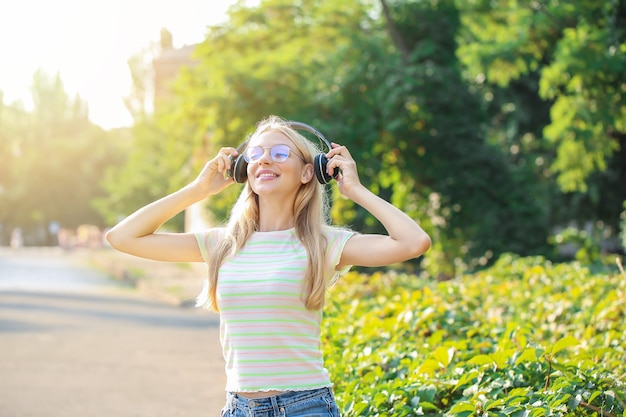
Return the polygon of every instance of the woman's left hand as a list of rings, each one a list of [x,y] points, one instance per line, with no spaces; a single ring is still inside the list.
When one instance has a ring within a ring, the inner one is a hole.
[[[326,155],[329,161],[327,165],[327,171],[331,176],[336,167],[339,169],[339,173],[335,179],[336,179],[340,193],[346,197],[351,198],[351,193],[359,187],[362,187],[358,175],[356,163],[347,148],[333,142],[331,144],[332,148]]]

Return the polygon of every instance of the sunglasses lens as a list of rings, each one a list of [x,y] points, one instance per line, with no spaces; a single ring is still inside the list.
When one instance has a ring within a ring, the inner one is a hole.
[[[290,149],[288,146],[284,145],[276,145],[271,148],[271,157],[273,161],[278,162],[283,162],[287,160],[289,156],[289,153]]]
[[[287,160],[289,156],[290,148],[286,145],[279,144],[274,146],[270,150],[270,156],[274,162],[283,162]],[[250,147],[245,150],[243,154],[245,161],[249,163],[258,161],[263,156],[264,152],[264,148],[257,146],[253,147]]]
[[[262,148],[257,146],[258,147],[250,147],[245,150],[243,155],[246,162],[254,162],[260,159],[264,152]]]

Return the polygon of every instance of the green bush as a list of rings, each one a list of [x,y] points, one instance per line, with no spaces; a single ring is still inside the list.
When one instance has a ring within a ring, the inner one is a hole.
[[[620,216],[620,227],[621,231],[620,236],[622,239],[622,250],[623,248],[625,252],[626,250],[626,201],[624,201],[624,210]]]
[[[490,269],[452,281],[442,282],[427,281],[413,276],[392,273],[368,275],[349,273],[331,292],[325,312],[324,336],[326,364],[332,370],[337,398],[345,416],[405,416],[424,415],[457,416],[626,416],[626,278],[618,273],[595,275],[577,263],[554,265],[542,258],[522,258],[505,254]]]

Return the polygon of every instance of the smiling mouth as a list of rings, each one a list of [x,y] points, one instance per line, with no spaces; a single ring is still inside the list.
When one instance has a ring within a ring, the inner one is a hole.
[[[262,173],[257,176],[257,178],[277,178],[278,176],[277,174],[269,173]]]

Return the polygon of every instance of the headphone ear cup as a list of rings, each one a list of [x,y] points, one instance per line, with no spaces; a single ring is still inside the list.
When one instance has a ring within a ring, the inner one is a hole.
[[[241,154],[235,158],[228,156],[231,161],[231,168],[227,174],[233,178],[234,182],[239,183],[245,183],[247,179],[247,163]]]
[[[317,180],[322,184],[328,184],[332,179],[337,177],[339,170],[338,168],[335,168],[332,176],[327,173],[327,169],[328,159],[325,154],[317,154],[314,159],[314,170]]]

